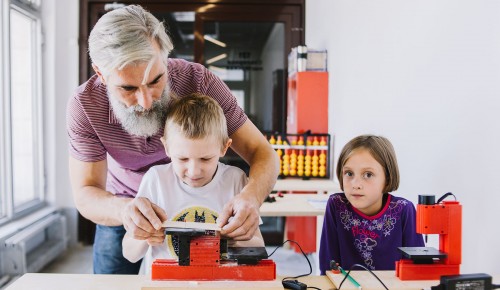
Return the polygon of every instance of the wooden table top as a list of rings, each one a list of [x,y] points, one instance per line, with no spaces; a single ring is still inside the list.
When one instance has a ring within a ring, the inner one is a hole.
[[[219,289],[223,288],[234,289],[267,289],[271,290],[282,289],[281,281],[284,277],[279,277],[274,281],[221,281],[201,282],[179,281],[152,281],[144,275],[105,275],[83,274],[70,274],[26,273],[5,289],[8,290],[60,290],[65,290],[69,289],[76,290],[90,289],[95,290],[134,290],[141,289],[170,290],[192,288],[198,288]],[[334,289],[333,285],[326,276],[310,276],[298,279],[311,286],[317,287],[321,289]]]
[[[326,204],[329,194],[283,194],[283,197],[280,197],[276,194],[269,195],[276,198],[276,202],[264,202],[260,209],[260,216],[315,216],[324,215]]]
[[[222,288],[239,289],[283,289],[281,285],[282,276],[277,277],[276,281],[224,281],[202,282],[176,281],[152,281],[144,275],[104,275],[82,274],[58,274],[36,273],[28,273],[19,278],[12,284],[7,287],[6,290],[46,290],[70,289],[78,290],[82,289],[103,290],[153,289],[158,290],[167,290],[193,288],[199,288],[218,289]],[[439,284],[438,281],[402,281],[397,278],[394,271],[373,271],[386,285],[390,289],[419,290],[428,288]],[[309,287],[316,287],[322,289],[336,289],[335,285],[330,279],[339,283],[343,277],[342,275],[335,276],[326,274],[329,276],[308,276],[297,279],[304,283]],[[380,283],[369,272],[363,271],[352,271],[351,273],[361,285],[363,290],[375,290],[384,289]],[[342,285],[342,289],[357,289],[347,281]],[[500,275],[493,275],[493,283],[500,284]]]

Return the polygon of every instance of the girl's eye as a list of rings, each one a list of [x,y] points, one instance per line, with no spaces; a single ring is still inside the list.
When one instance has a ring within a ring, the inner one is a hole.
[[[364,174],[365,178],[369,178],[373,177],[373,173],[369,172],[367,172]]]
[[[343,174],[346,176],[351,177],[353,176],[353,173],[349,171],[347,171]]]

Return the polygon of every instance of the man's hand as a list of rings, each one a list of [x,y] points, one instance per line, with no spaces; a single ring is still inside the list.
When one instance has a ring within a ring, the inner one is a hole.
[[[235,132],[230,136],[232,140],[231,148],[250,165],[248,184],[243,189],[240,194],[236,195],[225,207],[218,219],[218,224],[222,229],[221,234],[236,240],[249,240],[254,234],[259,224],[259,208],[264,200],[272,190],[277,179],[279,171],[279,159],[277,154],[256,126],[248,119],[247,119],[243,125]]]
[[[221,235],[237,240],[250,240],[254,235],[259,225],[259,213],[260,203],[252,192],[248,192],[244,189],[241,193],[237,195],[225,205],[223,211],[217,220],[217,224],[222,228]]]
[[[162,222],[168,219],[164,210],[155,204],[151,203],[148,198],[140,197],[130,200],[122,212],[122,219],[124,227],[129,234],[135,239],[142,240],[147,240],[148,244],[153,245],[157,245],[162,243],[164,239],[164,233],[162,227]]]

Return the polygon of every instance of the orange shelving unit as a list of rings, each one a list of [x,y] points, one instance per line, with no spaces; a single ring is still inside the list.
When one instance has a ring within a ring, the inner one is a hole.
[[[292,134],[300,134],[309,130],[313,133],[328,133],[328,72],[320,72],[307,71],[303,72],[298,72],[290,76],[288,80],[288,95],[287,102],[288,106],[287,115],[287,133]]]
[[[288,80],[287,113],[287,134],[302,134],[309,131],[313,134],[328,134],[328,72],[303,71],[305,72],[297,72],[289,76]],[[288,239],[292,239],[298,242],[306,253],[311,253],[316,252],[316,217],[287,217],[286,226],[286,234]],[[296,252],[300,252],[299,248],[295,245],[292,246]],[[328,159],[329,165],[331,164]]]

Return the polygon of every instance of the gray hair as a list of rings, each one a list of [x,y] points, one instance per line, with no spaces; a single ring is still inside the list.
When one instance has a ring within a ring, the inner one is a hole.
[[[162,58],[166,61],[170,52],[173,48],[173,44],[166,32],[164,25],[153,15],[138,5],[130,5],[112,11],[107,13],[100,18],[92,30],[89,37],[89,54],[93,64],[97,66],[102,73],[106,76],[114,69],[121,69],[129,64],[138,63],[150,63],[146,70],[145,79],[148,74],[156,55],[155,49],[154,45],[158,45],[161,52]]]

